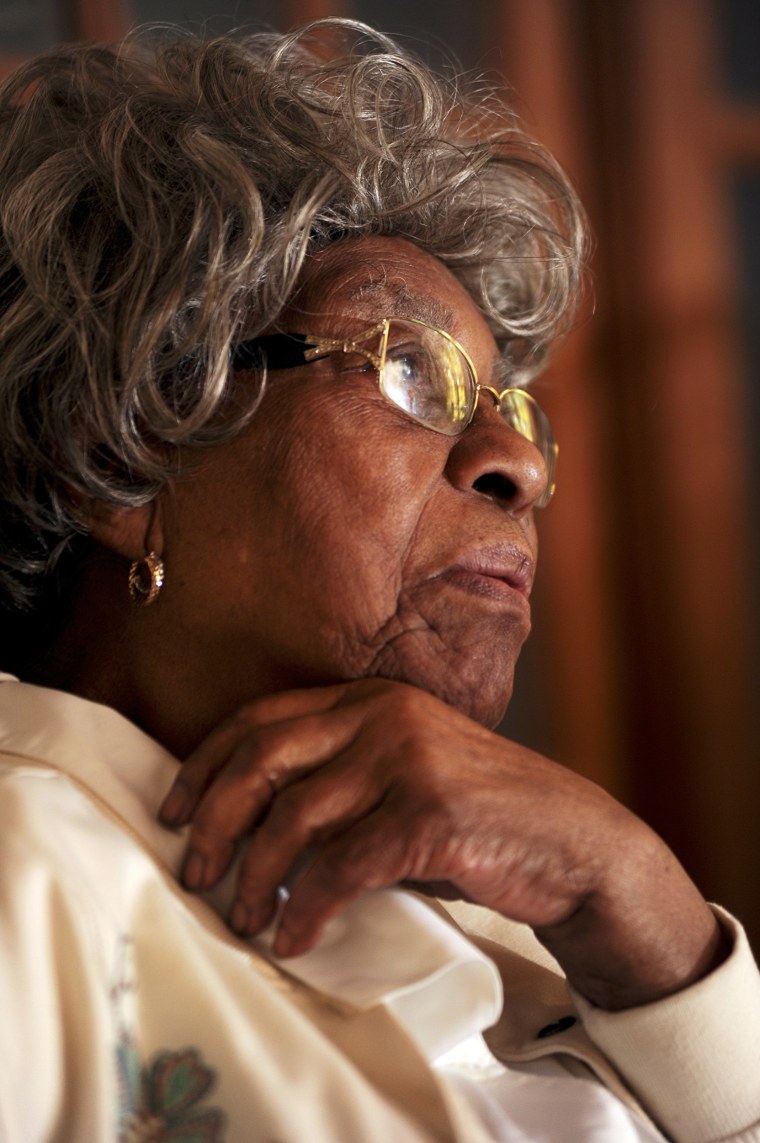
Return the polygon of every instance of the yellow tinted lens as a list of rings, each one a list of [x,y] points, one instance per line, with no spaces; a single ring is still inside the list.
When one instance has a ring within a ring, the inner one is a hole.
[[[429,428],[447,435],[457,435],[470,420],[475,396],[475,383],[466,360],[454,342],[442,333],[421,323],[394,319],[390,322],[385,361],[380,380],[381,389],[386,397],[415,420]]]
[[[540,407],[528,393],[519,389],[507,389],[501,393],[499,401],[500,412],[511,428],[535,445],[541,453],[547,470],[547,485],[545,491],[536,503],[538,507],[544,507],[550,500],[555,489],[556,477],[556,464],[558,449],[549,420]]]

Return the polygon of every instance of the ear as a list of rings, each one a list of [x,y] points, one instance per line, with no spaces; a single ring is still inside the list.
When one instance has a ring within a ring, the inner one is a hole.
[[[158,500],[138,507],[122,507],[99,501],[91,501],[86,516],[89,533],[100,545],[131,562],[142,559],[147,553],[154,551],[160,555],[163,550],[163,532],[160,506]]]

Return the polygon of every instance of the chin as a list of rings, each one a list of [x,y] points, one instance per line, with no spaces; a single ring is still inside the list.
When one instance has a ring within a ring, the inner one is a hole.
[[[510,625],[495,634],[492,626],[458,632],[459,638],[444,640],[443,634],[429,627],[405,632],[403,636],[387,643],[380,654],[376,655],[367,674],[406,683],[432,694],[488,729],[494,729],[502,721],[512,696],[516,663],[527,633]]]
[[[496,669],[496,664],[491,663],[486,677],[480,672],[473,672],[472,677],[442,670],[424,670],[404,669],[400,663],[394,668],[377,672],[381,676],[416,687],[433,695],[488,729],[495,729],[503,720],[512,696],[514,676],[514,664],[507,670],[500,672]]]
[[[496,689],[494,693],[490,693],[490,687],[480,691],[474,695],[456,691],[449,695],[445,694],[437,695],[476,722],[491,730],[495,729],[504,719],[512,694],[512,682],[510,678],[509,685]]]

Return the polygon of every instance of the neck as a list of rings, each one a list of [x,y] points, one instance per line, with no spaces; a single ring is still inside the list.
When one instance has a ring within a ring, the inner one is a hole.
[[[99,562],[84,573],[67,622],[42,651],[23,657],[12,669],[25,681],[70,692],[118,710],[180,759],[184,759],[218,725],[243,705],[259,696],[292,687],[293,680],[252,660],[237,665],[216,650],[212,641],[206,645],[178,625],[169,599],[160,598],[146,608],[129,600],[123,561],[111,558]]]

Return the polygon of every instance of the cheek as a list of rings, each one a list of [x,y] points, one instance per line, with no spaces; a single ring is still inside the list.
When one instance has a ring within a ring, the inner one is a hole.
[[[429,530],[429,509],[443,476],[445,443],[373,407],[370,399],[361,403],[305,397],[293,412],[292,401],[285,413],[260,409],[248,433],[215,451],[178,491],[172,528],[182,556],[174,560],[176,597],[183,624],[218,653],[260,665],[275,664],[288,685],[362,675],[375,655],[383,632],[398,610],[411,553],[417,552],[419,533]]]
[[[379,448],[376,436],[366,436],[359,446],[356,436],[349,440],[333,437],[325,447],[299,458],[298,478],[270,486],[267,493],[291,559],[308,565],[323,593],[322,608],[330,614],[338,610],[348,624],[369,623],[374,614],[386,615],[401,589],[404,565],[429,499],[431,479],[420,464],[411,462],[406,449]]]
[[[302,547],[313,553],[323,548],[340,562],[342,552],[351,553],[351,559],[373,565],[384,553],[390,561],[406,548],[446,461],[438,441],[387,409],[386,403],[372,392],[371,397],[348,394],[303,404],[298,420],[302,427],[291,424],[289,433],[276,436],[258,473],[257,484],[292,547]]]
[[[431,442],[414,426],[398,425],[395,417],[384,418],[380,409],[362,415],[335,402],[327,416],[322,409],[319,435],[291,431],[278,437],[276,421],[268,447],[261,450],[247,481],[254,490],[256,533],[232,537],[238,566],[248,561],[255,567],[259,593],[269,599],[271,615],[294,636],[299,628],[334,656],[343,656],[343,673],[360,674],[377,646],[378,633],[396,611],[402,590],[405,564],[443,468],[437,438]]]

